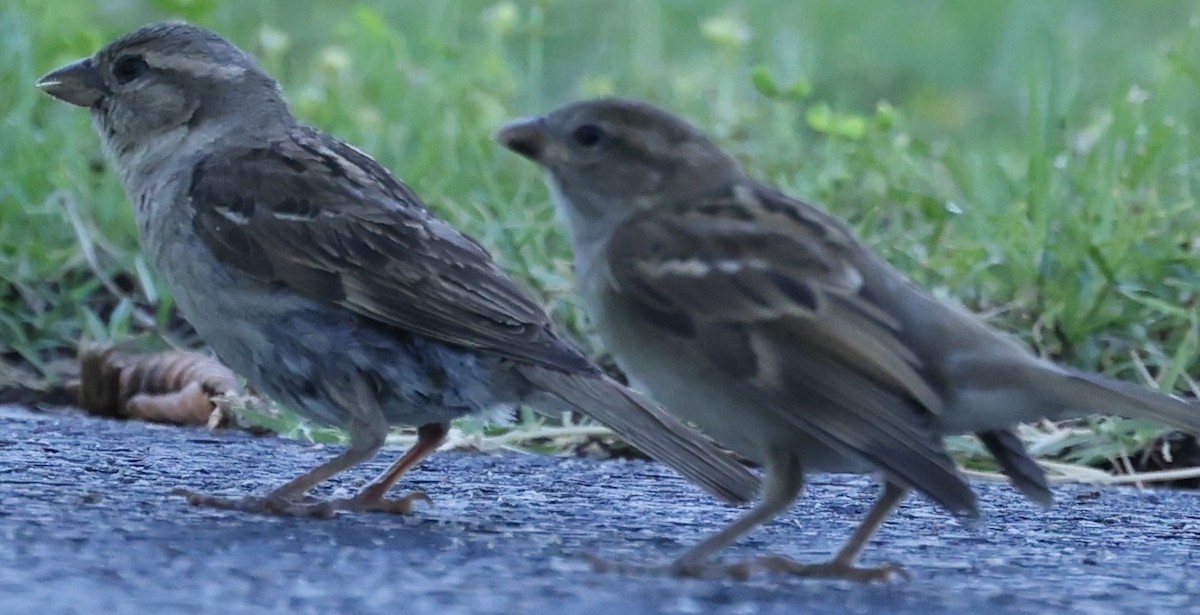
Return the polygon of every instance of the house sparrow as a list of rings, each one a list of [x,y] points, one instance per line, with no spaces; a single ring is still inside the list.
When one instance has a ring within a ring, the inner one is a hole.
[[[672,566],[678,573],[701,570],[717,551],[785,509],[799,496],[805,471],[878,471],[884,476],[884,492],[842,551],[825,564],[806,565],[773,556],[759,563],[792,573],[874,580],[897,573],[897,566],[859,567],[855,564],[868,539],[912,488],[955,513],[975,514],[975,499],[941,446],[942,435],[976,432],[1016,483],[1033,500],[1050,503],[1044,476],[1010,429],[1016,423],[1042,418],[1061,419],[1096,412],[1141,416],[1200,433],[1200,413],[1187,403],[1133,385],[1053,365],[962,309],[925,293],[863,243],[845,224],[821,210],[750,179],[735,160],[689,123],[649,104],[605,98],[570,104],[540,117],[511,123],[496,135],[503,145],[543,166],[574,245],[578,287],[604,342],[622,367],[668,409],[766,468],[764,501],[737,522],[684,554]]]
[[[383,496],[404,471],[438,448],[452,419],[526,405],[551,413],[577,409],[608,425],[634,444],[728,502],[750,500],[758,488],[757,478],[705,439],[608,377],[560,334],[539,304],[500,270],[485,248],[430,213],[416,194],[371,157],[319,130],[301,124],[290,112],[277,83],[247,54],[215,33],[182,22],[148,25],[116,39],[92,56],[46,74],[36,85],[54,98],[91,109],[95,126],[133,204],[142,247],[172,291],[179,308],[220,359],[262,391],[311,419],[348,430],[349,450],[264,496],[229,499],[185,492],[193,503],[241,510],[328,515],[339,509],[407,511],[421,493],[390,501]],[[352,498],[327,503],[304,498],[309,488],[377,454],[391,425],[418,425],[418,443],[376,480]]]

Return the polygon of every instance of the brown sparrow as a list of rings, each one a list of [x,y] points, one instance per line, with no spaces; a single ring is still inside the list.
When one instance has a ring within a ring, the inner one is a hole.
[[[142,248],[171,289],[179,308],[220,359],[260,390],[312,420],[344,427],[350,435],[349,450],[260,498],[227,499],[188,493],[193,503],[240,509],[305,514],[332,514],[333,508],[408,510],[417,494],[391,502],[383,497],[399,476],[439,446],[452,418],[506,411],[521,403],[549,412],[579,410],[610,426],[635,445],[727,501],[752,499],[758,480],[711,443],[605,375],[583,353],[563,337],[537,302],[503,273],[483,247],[432,214],[410,188],[366,154],[294,118],[276,82],[245,52],[211,31],[179,22],[147,25],[112,42],[92,56],[49,73],[36,84],[52,97],[90,109],[96,128],[134,206]],[[376,455],[392,425],[418,425],[419,442],[356,497],[330,504],[303,499],[309,488]]]
[[[787,508],[799,496],[806,471],[881,472],[884,492],[845,547],[827,564],[803,565],[773,556],[762,564],[800,574],[875,579],[897,572],[898,567],[859,568],[855,563],[868,540],[912,488],[954,513],[976,514],[976,499],[942,448],[943,435],[977,432],[1021,490],[1046,505],[1051,499],[1043,475],[1009,427],[1041,418],[1061,419],[1099,412],[1140,416],[1200,433],[1200,411],[1185,402],[1129,384],[1059,366],[1035,356],[1019,342],[988,327],[973,314],[924,292],[862,242],[845,224],[821,210],[756,181],[699,130],[671,113],[637,101],[605,99],[580,102],[503,128],[496,137],[503,145],[543,166],[573,243],[578,287],[603,340],[624,370],[668,409],[767,469],[763,501],[744,517],[681,556],[672,566],[679,572],[698,572],[716,552]]]

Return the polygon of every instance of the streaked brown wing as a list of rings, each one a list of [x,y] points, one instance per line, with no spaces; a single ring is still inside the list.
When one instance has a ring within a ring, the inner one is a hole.
[[[848,256],[860,247],[844,226],[822,212],[765,188],[744,184],[711,199],[644,211],[624,223],[614,234],[607,252],[616,291],[633,303],[645,319],[671,334],[688,336],[715,366],[737,379],[758,404],[833,447],[860,455],[958,510],[970,510],[974,499],[941,446],[940,439],[925,427],[929,418],[941,409],[941,400],[922,376],[920,360],[897,338],[900,324],[868,299],[862,276]]]
[[[196,230],[218,259],[256,278],[285,287],[310,298],[342,306],[379,323],[494,354],[567,371],[595,371],[590,361],[573,346],[559,338],[544,310],[497,266],[484,247],[432,215],[409,188],[367,155],[320,132],[300,128],[288,140],[211,155],[196,165],[190,191]]]

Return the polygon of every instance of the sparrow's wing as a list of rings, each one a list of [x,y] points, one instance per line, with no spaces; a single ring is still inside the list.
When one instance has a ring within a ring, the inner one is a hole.
[[[971,512],[975,499],[927,423],[942,408],[940,399],[923,376],[921,362],[899,339],[901,324],[873,302],[870,290],[850,257],[859,246],[846,228],[825,213],[764,188],[746,184],[704,200],[647,210],[632,217],[616,230],[607,251],[614,289],[652,323],[673,334],[691,338],[700,354],[733,378],[750,403],[758,404],[831,446],[866,459],[908,485],[922,490],[955,511]]]
[[[595,370],[585,355],[558,337],[546,312],[498,267],[484,247],[432,215],[408,187],[367,155],[314,129],[296,129],[289,138],[261,146],[221,151],[198,162],[191,179],[190,196],[196,230],[216,258],[246,274],[287,288],[310,298],[342,306],[373,321],[459,345],[552,368],[578,372]]]

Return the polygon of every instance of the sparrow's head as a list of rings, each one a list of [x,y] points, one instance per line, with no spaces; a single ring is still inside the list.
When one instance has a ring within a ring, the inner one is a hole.
[[[714,190],[742,176],[740,166],[694,126],[668,112],[646,103],[624,99],[604,98],[573,103],[538,117],[514,122],[501,129],[495,137],[501,144],[544,167],[560,197],[561,204],[588,218],[622,219],[636,210],[679,200]]]
[[[112,153],[119,158],[130,151],[182,128],[193,131],[216,127],[234,131],[279,120],[280,108],[290,118],[276,82],[247,54],[213,32],[186,23],[172,22],[147,25],[116,39],[90,57],[68,64],[44,76],[35,84],[49,95],[71,104],[91,108],[98,131]]]

